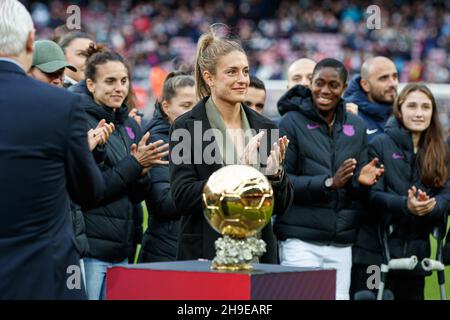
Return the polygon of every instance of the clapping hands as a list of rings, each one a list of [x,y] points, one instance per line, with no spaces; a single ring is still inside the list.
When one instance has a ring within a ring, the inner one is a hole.
[[[433,197],[431,198],[424,192],[420,189],[419,190],[414,186],[408,190],[408,195],[407,206],[410,212],[414,215],[419,216],[423,216],[429,213],[433,210],[436,205],[436,201]]]
[[[277,140],[273,145],[267,160],[267,166],[265,170],[265,175],[276,175],[280,173],[285,157],[289,142],[288,138],[285,135]],[[261,143],[261,141],[264,136],[265,132],[261,131],[251,139],[245,148],[243,154],[241,158],[241,164],[248,165],[253,165],[257,163],[258,159],[258,154]]]
[[[101,145],[105,144],[109,137],[115,129],[115,127],[113,123],[106,123],[105,119],[101,119],[103,120],[100,120],[96,128],[94,129],[90,129],[88,132],[88,143],[90,151],[94,150],[97,146],[97,145]]]
[[[165,157],[169,154],[169,144],[164,142],[163,140],[159,140],[153,143],[147,144],[150,134],[148,131],[142,138],[139,142],[138,145],[134,144],[131,147],[131,153],[141,165],[143,168],[142,175],[145,175],[153,166],[158,165],[167,165],[170,163],[161,159]]]

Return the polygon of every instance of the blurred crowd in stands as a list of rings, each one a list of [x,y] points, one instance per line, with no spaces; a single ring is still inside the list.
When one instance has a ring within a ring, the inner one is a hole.
[[[29,8],[37,27],[38,38],[50,38],[54,28],[65,23],[68,16],[66,10],[69,5],[78,5],[81,9],[81,25],[96,37],[97,41],[106,43],[125,56],[134,69],[133,82],[145,90],[159,91],[158,86],[167,72],[183,63],[192,64],[199,35],[212,23],[222,22],[232,27],[234,33],[241,38],[250,60],[251,74],[265,80],[286,79],[287,66],[298,57],[309,57],[317,61],[325,57],[332,57],[343,61],[351,74],[359,72],[362,62],[370,56],[379,55],[390,57],[396,64],[401,82],[422,81],[434,83],[446,83],[450,81],[448,52],[450,48],[450,1],[362,1],[350,0],[344,1],[320,0],[274,1],[270,0],[214,1],[188,1],[180,0],[146,1],[107,1],[103,0],[85,1],[69,1],[52,0],[48,1],[23,1]],[[372,30],[367,27],[367,8],[371,5],[379,5],[381,28]],[[153,96],[158,96],[158,92],[153,92]]]

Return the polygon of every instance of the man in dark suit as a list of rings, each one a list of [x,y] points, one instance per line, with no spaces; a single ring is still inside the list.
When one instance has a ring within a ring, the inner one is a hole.
[[[89,150],[87,140],[87,130],[84,112],[78,104],[78,97],[64,90],[47,85],[25,75],[32,63],[34,35],[33,21],[25,8],[18,0],[1,0],[0,6],[0,202],[0,299],[84,299],[85,294],[79,271],[79,258],[75,247],[69,212],[69,198],[83,206],[94,205],[101,197],[106,186]]]

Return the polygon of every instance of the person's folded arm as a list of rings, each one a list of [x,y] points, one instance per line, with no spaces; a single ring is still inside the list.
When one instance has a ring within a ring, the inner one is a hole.
[[[130,200],[134,203],[136,204],[141,202],[144,201],[150,189],[150,182],[151,170],[143,176],[141,176],[132,183],[130,187],[129,192]]]
[[[293,187],[293,195],[295,203],[304,204],[311,204],[318,201],[323,201],[328,198],[330,191],[325,186],[325,180],[331,176],[326,174],[311,176],[299,174],[301,171],[301,165],[302,159],[298,156],[300,155],[299,144],[297,140],[297,136],[294,131],[295,125],[287,113],[280,123],[280,135],[282,136],[286,135],[290,142],[287,149],[285,157],[284,166],[286,172]]]
[[[180,218],[181,216],[174,203],[171,192],[170,184],[168,180],[161,179],[157,179],[158,172],[154,172],[152,177],[151,186],[150,190],[146,199],[147,201],[147,206],[152,215],[156,216],[162,219],[174,220]],[[167,167],[161,167],[154,168],[153,170],[161,171],[165,170],[169,171]]]
[[[425,220],[438,224],[444,221],[444,217],[449,213],[450,207],[450,180],[448,180],[444,186],[444,187],[437,191],[434,197],[436,201],[436,204],[432,211],[422,217]]]
[[[390,221],[399,221],[406,215],[410,214],[410,213],[407,207],[407,195],[399,195],[392,192],[386,192],[385,177],[383,174],[374,186],[372,186],[369,194],[369,198],[368,202],[371,214],[376,214],[383,218],[386,223]],[[380,139],[374,138],[369,145],[368,155],[371,158],[377,157],[382,164],[384,157],[383,150],[383,143]]]

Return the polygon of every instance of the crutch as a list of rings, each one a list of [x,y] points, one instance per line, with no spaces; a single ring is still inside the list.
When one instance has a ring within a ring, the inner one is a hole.
[[[381,264],[380,281],[377,296],[377,300],[383,300],[385,288],[387,277],[389,270],[413,270],[416,266],[418,262],[417,256],[414,255],[408,258],[403,258],[391,259],[389,250],[388,241],[388,231],[390,235],[393,231],[393,225],[389,225],[387,229],[381,222],[378,229],[379,237],[381,241],[382,248],[383,254],[383,263]]]
[[[444,221],[443,226],[436,226],[433,230],[433,237],[437,240],[437,244],[436,259],[434,260],[427,258],[423,259],[421,263],[422,267],[425,271],[437,271],[438,282],[440,290],[440,294],[441,300],[446,300],[445,279],[445,266],[443,263],[443,253],[442,255],[443,249],[442,242],[445,231],[447,224],[446,217],[444,217]]]

